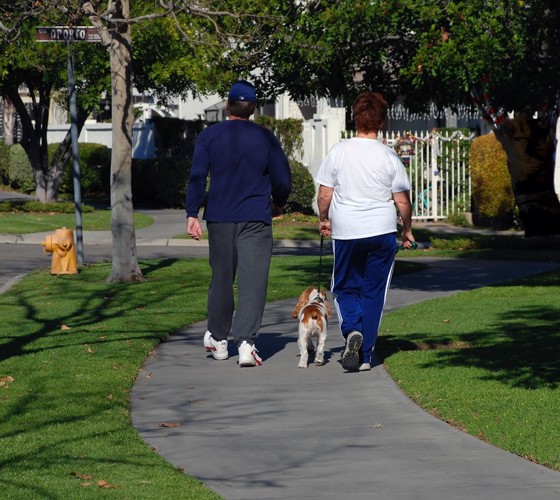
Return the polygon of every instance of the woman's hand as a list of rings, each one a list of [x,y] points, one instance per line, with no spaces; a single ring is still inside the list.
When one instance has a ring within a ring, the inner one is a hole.
[[[407,231],[403,230],[401,235],[401,239],[402,247],[405,249],[411,249],[415,240],[411,230]]]
[[[328,236],[330,237],[332,233],[331,230],[331,224],[330,220],[319,221],[319,233],[323,236]]]

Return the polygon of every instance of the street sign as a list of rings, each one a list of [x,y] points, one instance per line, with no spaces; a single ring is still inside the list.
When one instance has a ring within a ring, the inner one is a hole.
[[[35,41],[40,42],[73,42],[77,41],[96,42],[101,42],[101,36],[96,28],[88,26],[77,26],[73,27],[65,26],[52,26],[48,27],[36,27]]]

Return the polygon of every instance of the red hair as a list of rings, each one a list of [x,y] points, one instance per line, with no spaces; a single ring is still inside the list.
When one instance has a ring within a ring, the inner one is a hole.
[[[354,119],[357,131],[362,133],[377,132],[381,129],[386,118],[388,105],[380,92],[364,91],[354,100],[352,108]]]

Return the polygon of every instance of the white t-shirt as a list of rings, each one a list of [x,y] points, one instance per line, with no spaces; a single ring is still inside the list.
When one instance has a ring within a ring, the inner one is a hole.
[[[332,147],[318,170],[315,181],[324,186],[334,188],[333,197],[330,206],[332,238],[341,240],[363,238],[397,231],[397,216],[391,193],[410,191],[410,183],[405,168],[396,152],[377,140],[356,137],[339,142]]]

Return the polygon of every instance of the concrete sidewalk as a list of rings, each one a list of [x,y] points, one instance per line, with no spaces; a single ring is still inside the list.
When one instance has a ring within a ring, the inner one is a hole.
[[[131,393],[131,408],[133,423],[147,443],[172,463],[203,482],[227,499],[317,499],[458,500],[467,499],[548,500],[560,498],[560,474],[489,445],[456,429],[424,412],[403,394],[379,363],[370,373],[344,373],[338,361],[343,346],[335,317],[329,327],[327,365],[298,369],[297,324],[290,314],[295,304],[295,299],[268,304],[257,346],[264,360],[262,367],[238,368],[236,348],[230,343],[230,360],[214,361],[201,346],[206,323],[191,325],[159,346],[141,370]],[[425,272],[394,278],[386,310],[554,268],[553,264],[429,259],[430,267]],[[164,423],[180,424],[176,427],[164,427]]]

